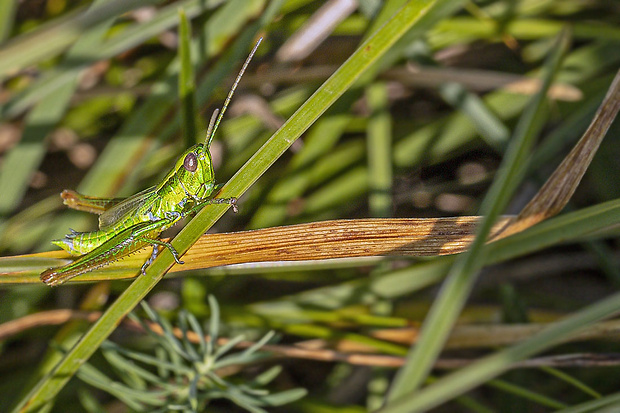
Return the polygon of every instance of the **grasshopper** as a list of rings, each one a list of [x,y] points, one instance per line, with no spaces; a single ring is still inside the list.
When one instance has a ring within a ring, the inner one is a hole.
[[[169,249],[177,263],[182,264],[179,254],[171,244],[158,238],[161,232],[176,224],[179,220],[198,211],[208,204],[229,204],[237,213],[236,198],[215,198],[222,185],[215,184],[214,172],[209,148],[215,133],[231,100],[236,88],[260,43],[261,38],[250,53],[240,71],[220,111],[216,110],[211,118],[204,143],[199,143],[187,149],[180,157],[161,183],[127,198],[101,198],[85,196],[69,190],[64,190],[61,194],[64,204],[73,209],[99,214],[99,229],[91,232],[77,232],[73,230],[63,238],[51,242],[73,255],[81,255],[78,259],[65,266],[47,269],[40,276],[41,281],[50,286],[57,286],[76,276],[107,265],[131,254],[149,245],[153,248],[152,254],[141,267],[142,275],[156,257],[160,246]]]

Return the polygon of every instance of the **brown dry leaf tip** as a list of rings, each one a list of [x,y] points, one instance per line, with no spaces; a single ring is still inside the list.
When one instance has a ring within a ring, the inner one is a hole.
[[[496,240],[522,231],[557,214],[564,208],[575,191],[585,173],[608,130],[620,110],[620,71],[618,71],[604,99],[587,130],[582,137],[530,202],[524,208],[517,217],[516,221],[506,228],[502,233],[491,239]]]

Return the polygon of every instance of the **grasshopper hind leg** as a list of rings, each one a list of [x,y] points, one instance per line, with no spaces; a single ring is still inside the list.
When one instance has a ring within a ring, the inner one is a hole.
[[[47,285],[54,286],[59,285],[74,277],[107,265],[138,251],[148,245],[158,246],[163,245],[170,249],[176,261],[180,263],[179,255],[175,249],[168,243],[155,239],[161,233],[162,229],[168,227],[174,223],[174,218],[150,222],[142,222],[125,229],[89,252],[83,255],[71,263],[65,266],[56,268],[51,268],[41,273],[40,279]]]

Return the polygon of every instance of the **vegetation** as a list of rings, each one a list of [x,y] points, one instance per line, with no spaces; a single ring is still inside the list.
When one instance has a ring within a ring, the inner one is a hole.
[[[620,406],[616,313],[620,311],[618,251],[620,140],[616,115],[620,107],[620,11],[614,3],[601,0],[411,0],[312,1],[308,0],[180,0],[12,1],[0,5],[0,195],[0,295],[0,410],[68,412],[166,411],[401,412],[424,411],[592,411]],[[241,83],[211,147],[218,182],[226,184],[218,196],[239,198],[237,215],[221,204],[204,208],[192,220],[166,233],[186,263],[175,266],[173,256],[164,249],[143,276],[137,276],[149,250],[79,277],[56,289],[39,282],[40,271],[69,262],[66,253],[52,250],[50,242],[73,229],[84,232],[97,226],[92,215],[65,209],[58,194],[65,188],[100,197],[125,197],[159,182],[185,148],[203,139],[213,110],[221,107],[243,61],[260,36],[263,40]]]

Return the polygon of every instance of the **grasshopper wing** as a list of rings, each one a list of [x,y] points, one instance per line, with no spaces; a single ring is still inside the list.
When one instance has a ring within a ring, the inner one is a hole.
[[[148,199],[155,193],[156,187],[153,186],[135,194],[125,199],[104,212],[99,217],[99,226],[100,230],[107,230],[119,222],[124,220],[136,212],[139,207],[145,204]]]

